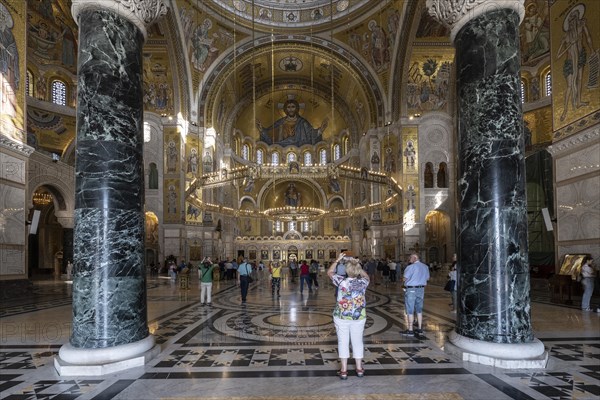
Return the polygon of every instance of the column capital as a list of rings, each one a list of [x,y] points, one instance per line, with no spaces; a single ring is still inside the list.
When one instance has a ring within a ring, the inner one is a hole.
[[[438,21],[451,30],[451,41],[454,42],[456,35],[464,25],[465,25],[471,20],[485,13],[502,8],[514,9],[518,13],[522,22],[524,15],[524,0],[464,0],[460,1],[452,0],[426,0],[426,5],[431,16]]]
[[[136,25],[146,40],[147,34],[147,28],[159,18],[167,13],[167,6],[164,0],[73,0],[71,11],[74,19],[78,24],[78,16],[82,11],[90,9],[106,9],[112,11]]]

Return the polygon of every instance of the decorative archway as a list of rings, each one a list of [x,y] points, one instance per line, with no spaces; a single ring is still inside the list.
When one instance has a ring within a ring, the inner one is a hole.
[[[425,241],[424,245],[426,249],[426,262],[429,263],[435,262],[440,263],[446,263],[451,262],[452,256],[449,252],[452,247],[450,242],[452,237],[451,232],[451,226],[450,217],[444,212],[437,210],[433,210],[428,213],[425,218]]]

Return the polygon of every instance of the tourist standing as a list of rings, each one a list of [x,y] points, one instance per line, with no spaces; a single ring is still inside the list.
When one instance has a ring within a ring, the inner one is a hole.
[[[581,305],[583,311],[592,311],[590,306],[590,302],[594,289],[595,282],[596,272],[593,266],[593,259],[591,256],[587,256],[584,258],[584,262],[581,269],[582,283],[584,290],[582,298],[582,307]]]
[[[280,262],[272,262],[269,269],[271,276],[271,282],[272,296],[276,295],[275,294],[275,290],[277,293],[277,297],[280,297],[281,276],[282,272],[282,266],[278,263]]]
[[[424,290],[430,275],[428,266],[420,261],[418,254],[414,253],[410,255],[410,264],[405,269],[403,278],[405,289],[405,304],[408,323],[407,329],[402,334],[420,337],[423,333],[422,328],[422,317],[424,298]],[[414,312],[417,312],[417,329],[413,331]]]
[[[241,294],[242,305],[246,304],[247,295],[250,281],[250,277],[252,272],[252,266],[248,263],[248,259],[244,258],[242,263],[238,266],[237,273],[237,282],[240,286]]]
[[[319,285],[317,280],[319,269],[319,265],[317,261],[313,259],[310,263],[309,268],[310,283],[314,285],[315,289],[319,289]]]
[[[304,286],[305,281],[308,287],[310,293],[311,291],[312,293],[312,285],[310,277],[310,268],[306,261],[302,259],[300,269],[300,292],[302,295],[304,287]]]
[[[366,290],[369,284],[369,276],[362,268],[357,258],[345,257],[345,253],[341,253],[337,260],[331,264],[327,272],[334,285],[339,289],[333,314],[338,340],[338,351],[341,367],[338,373],[340,379],[346,380],[348,375],[347,365],[350,354],[350,342],[352,346],[352,352],[356,366],[356,373],[359,378],[364,376],[362,361],[364,354],[363,336],[366,319]],[[335,271],[338,263],[344,260],[346,275],[337,275]]]
[[[390,282],[395,283],[397,279],[396,271],[397,269],[397,263],[390,259],[388,262],[388,265],[390,273],[389,278],[390,276]]]
[[[211,301],[212,294],[213,276],[213,271],[215,267],[218,267],[218,264],[213,264],[210,257],[205,257],[202,261],[199,266],[199,276],[201,292],[200,293],[200,300],[202,306],[206,305],[210,306],[212,302]]]

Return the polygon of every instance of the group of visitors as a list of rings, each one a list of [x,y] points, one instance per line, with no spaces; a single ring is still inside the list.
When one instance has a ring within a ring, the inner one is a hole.
[[[375,258],[368,259],[364,257],[361,263],[369,276],[371,281],[375,285],[385,284],[386,286],[390,283],[395,283],[397,280],[397,270],[402,268],[402,264],[391,259],[373,259]]]
[[[191,264],[184,261],[180,261],[182,262],[178,264],[174,259],[167,259],[165,263],[165,267],[167,272],[173,283],[176,281],[179,274],[186,274],[190,272]]]
[[[340,361],[339,377],[344,380],[348,378],[348,359],[350,355],[350,344],[352,347],[352,354],[355,360],[355,372],[358,377],[363,377],[365,373],[363,366],[364,351],[363,338],[366,316],[366,290],[371,281],[368,262],[363,266],[359,260],[343,253],[328,266],[327,274],[336,289],[336,302],[333,312],[333,317],[338,339],[338,350]],[[405,308],[407,319],[407,329],[401,333],[408,335],[413,335],[418,338],[422,335],[424,289],[429,279],[429,267],[420,261],[418,254],[411,254],[410,263],[404,271]],[[211,258],[206,256],[198,266],[200,285],[200,301],[203,306],[212,304],[212,291],[213,271],[217,268],[228,279],[230,269],[236,275],[236,281],[240,286],[242,306],[246,304],[249,286],[253,279],[252,274],[260,268],[265,269],[254,265],[247,258],[243,259],[236,268],[227,266],[233,262],[227,260],[221,265],[212,262]],[[299,273],[300,281],[300,292],[303,293],[305,282],[310,292],[319,286],[317,278],[320,266],[316,260],[301,260],[296,269]],[[275,261],[269,265],[268,271],[270,275],[272,296],[280,297],[282,273],[282,263]],[[417,317],[417,328],[413,330],[413,322],[415,313]]]
[[[430,268],[421,261],[417,253],[410,254],[407,267],[402,271],[401,264],[390,260],[380,269],[381,260],[365,259],[361,261],[342,252],[328,267],[327,274],[335,288],[336,301],[333,312],[333,321],[337,332],[340,367],[337,373],[341,380],[348,379],[348,360],[350,356],[350,346],[352,346],[352,355],[355,360],[355,372],[357,377],[363,377],[365,373],[363,366],[364,351],[363,338],[366,319],[367,298],[366,293],[367,287],[380,277],[389,277],[389,282],[396,282],[396,271],[401,270],[403,284],[406,328],[401,334],[423,339],[423,309],[425,288],[430,278]],[[270,262],[268,268],[261,262],[251,262],[244,257],[239,264],[234,260],[227,259],[219,263],[213,263],[210,257],[205,257],[198,266],[200,285],[200,301],[202,305],[211,305],[213,273],[215,269],[219,270],[221,279],[235,279],[240,288],[242,305],[246,304],[249,285],[258,275],[262,278],[262,273],[268,271],[272,296],[281,297],[281,282],[284,277],[284,263],[277,261]],[[298,263],[292,259],[288,265],[293,283],[298,276],[300,280],[300,291],[302,295],[306,283],[309,292],[319,287],[318,278],[321,265],[315,260],[302,260]],[[585,311],[593,311],[590,305],[596,275],[592,257],[586,257],[581,269],[582,284],[584,288],[581,308]],[[451,311],[456,313],[457,303],[457,264],[455,255],[447,277],[451,283]],[[172,262],[168,264],[174,272],[188,267],[183,262],[178,266]],[[600,307],[594,311],[600,312]]]

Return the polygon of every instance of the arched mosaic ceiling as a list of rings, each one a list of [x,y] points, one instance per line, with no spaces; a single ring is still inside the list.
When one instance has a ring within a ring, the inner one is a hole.
[[[224,121],[223,115],[232,118],[242,107],[252,107],[253,102],[269,97],[274,99],[292,96],[310,97],[322,105],[320,113],[325,109],[344,115],[343,121],[348,125],[336,127],[350,130],[353,135],[384,124],[391,99],[390,95],[400,83],[390,81],[395,49],[409,38],[402,34],[402,13],[405,7],[405,0],[387,0],[375,1],[353,0],[349,1],[309,0],[300,2],[288,0],[261,0],[217,1],[196,3],[187,0],[180,6],[188,8],[187,16],[200,22],[206,20],[204,15],[219,15],[221,19],[213,19],[212,32],[216,22],[228,31],[228,36],[234,39],[234,48],[223,49],[209,67],[201,66],[201,78],[192,79],[198,83],[198,121],[201,126],[214,127],[219,131],[229,131],[229,127],[243,128],[235,121]],[[286,20],[283,13],[298,11],[298,20]],[[314,10],[319,10],[316,18]],[[273,106],[274,113],[279,111]],[[248,122],[248,131],[252,124]]]

